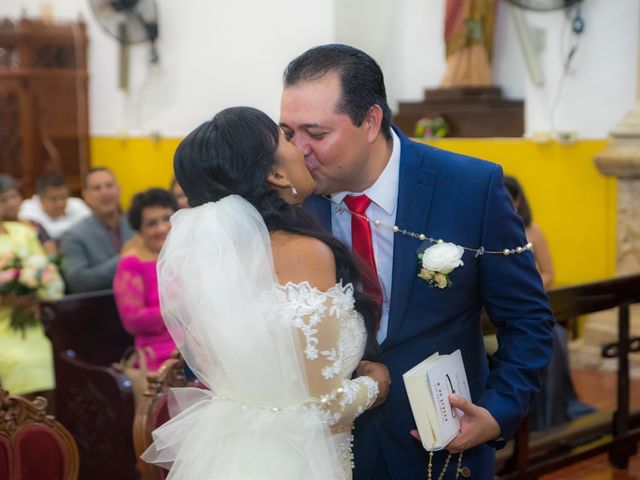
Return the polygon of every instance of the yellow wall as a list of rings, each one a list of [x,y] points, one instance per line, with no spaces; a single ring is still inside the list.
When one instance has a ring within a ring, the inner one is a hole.
[[[108,167],[114,172],[121,186],[123,207],[128,208],[132,196],[138,192],[151,187],[157,187],[168,188],[173,174],[173,156],[180,139],[172,138],[161,139],[157,141],[147,138],[92,137],[90,142],[91,154],[91,165]]]
[[[506,173],[516,176],[523,184],[536,221],[547,235],[554,262],[558,284],[570,284],[599,279],[613,275],[615,271],[615,244],[616,188],[615,180],[601,175],[593,164],[593,157],[604,149],[606,140],[587,140],[565,145],[554,142],[542,145],[523,139],[442,139],[427,142],[437,147],[490,160],[502,165]],[[107,166],[116,173],[122,188],[123,206],[128,207],[132,194],[152,186],[168,187],[172,174],[172,158],[179,139],[169,138],[156,141],[146,138],[133,138],[93,137],[91,141],[92,166]]]
[[[427,142],[437,147],[493,161],[502,165],[506,174],[516,176],[523,186],[533,213],[534,221],[540,225],[548,240],[555,267],[557,284],[566,285],[605,278],[615,274],[616,180],[600,174],[593,163],[593,157],[605,148],[606,140],[585,140],[570,144],[557,143],[539,144],[523,139],[443,139]]]

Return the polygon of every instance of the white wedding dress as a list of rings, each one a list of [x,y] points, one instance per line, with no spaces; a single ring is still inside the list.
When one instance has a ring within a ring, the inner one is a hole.
[[[333,480],[349,480],[352,468],[351,430],[354,419],[374,402],[378,392],[378,384],[369,377],[350,379],[363,354],[366,334],[362,317],[354,310],[353,286],[339,283],[324,293],[306,283],[279,285],[274,271],[269,234],[259,213],[241,197],[232,195],[217,202],[178,212],[172,219],[173,227],[158,260],[159,287],[163,318],[189,366],[208,389],[173,389],[170,401],[173,418],[153,433],[154,443],[142,456],[144,460],[170,468],[169,479],[198,480]]]

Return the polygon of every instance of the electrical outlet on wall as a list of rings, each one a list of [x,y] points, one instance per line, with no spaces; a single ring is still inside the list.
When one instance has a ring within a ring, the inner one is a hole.
[[[561,143],[573,143],[577,140],[577,136],[578,136],[577,132],[573,130],[567,130],[565,131],[558,131],[557,134],[557,140]]]

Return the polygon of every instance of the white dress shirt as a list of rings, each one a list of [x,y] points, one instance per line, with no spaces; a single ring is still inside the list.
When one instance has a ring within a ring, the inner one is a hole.
[[[91,211],[84,201],[78,198],[70,197],[68,198],[64,215],[56,218],[50,217],[44,210],[38,195],[34,195],[32,198],[24,200],[21,205],[18,216],[23,219],[35,221],[42,225],[42,226],[53,240],[59,240],[63,233],[80,220],[90,215]]]
[[[342,202],[347,195],[367,195],[372,201],[365,213],[371,220],[378,220],[383,224],[391,226],[395,225],[397,204],[400,158],[400,140],[392,129],[393,148],[390,158],[385,168],[374,184],[362,192],[342,192],[332,195],[332,200],[344,208],[347,206]],[[378,343],[382,343],[387,336],[390,300],[392,285],[394,233],[388,229],[371,224],[372,240],[377,271],[383,294],[383,304],[380,327],[377,334]],[[331,218],[333,234],[344,243],[351,246],[351,215],[346,212],[340,213],[337,205],[332,205],[332,213]]]

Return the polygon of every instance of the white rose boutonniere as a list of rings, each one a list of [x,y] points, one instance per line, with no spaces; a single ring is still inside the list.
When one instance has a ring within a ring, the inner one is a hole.
[[[426,249],[417,255],[421,264],[421,268],[418,276],[427,282],[430,286],[442,289],[452,285],[448,275],[457,267],[465,264],[461,259],[464,253],[463,247],[450,243],[438,243]]]

